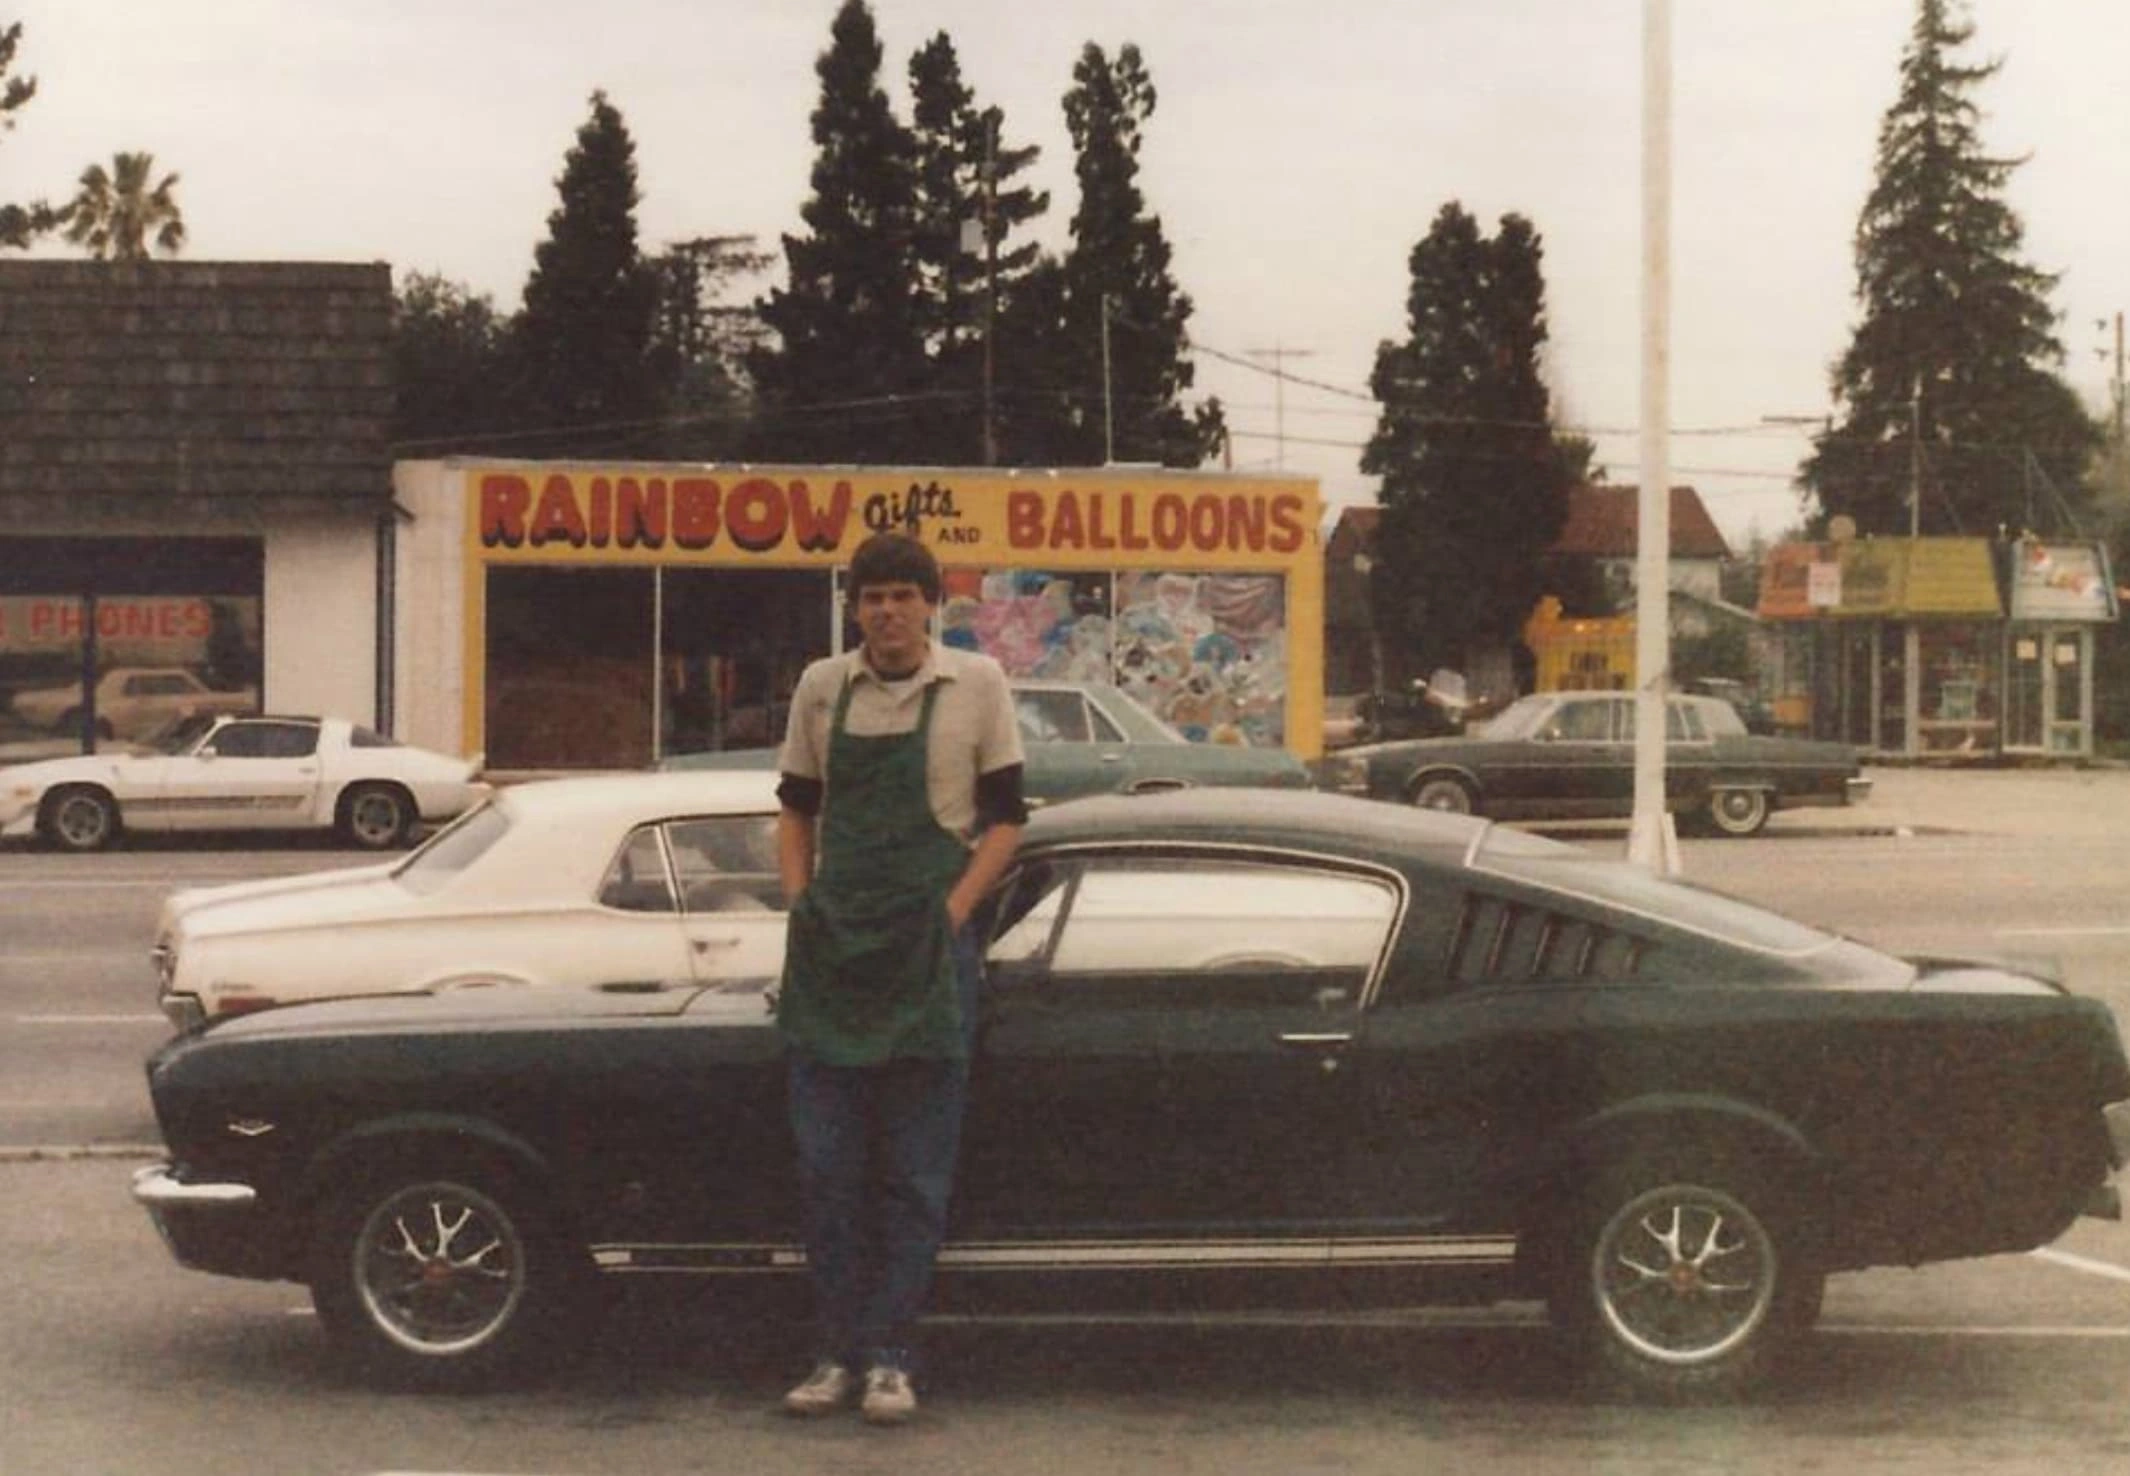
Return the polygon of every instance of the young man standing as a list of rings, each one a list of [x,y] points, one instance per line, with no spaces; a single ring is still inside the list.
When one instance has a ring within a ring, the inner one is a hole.
[[[970,916],[1009,863],[1025,820],[1020,739],[1007,679],[991,658],[934,644],[928,626],[941,594],[938,564],[920,541],[889,532],[866,539],[851,559],[848,600],[862,638],[859,650],[810,664],[795,690],[781,763],[780,870],[791,913],[777,1021],[790,1047],[790,1106],[820,1336],[815,1370],[784,1398],[793,1415],[823,1415],[845,1405],[862,1382],[861,1410],[872,1423],[899,1423],[915,1412],[910,1346],[944,1228],[959,1140],[982,959]]]

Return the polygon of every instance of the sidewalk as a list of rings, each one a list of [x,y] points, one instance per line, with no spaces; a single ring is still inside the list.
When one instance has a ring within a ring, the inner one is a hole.
[[[1873,794],[1859,806],[1780,811],[1770,820],[1767,835],[1814,834],[1958,833],[2072,836],[2099,833],[2130,833],[2130,768],[1945,768],[1873,765],[1864,771],[1873,781]]]

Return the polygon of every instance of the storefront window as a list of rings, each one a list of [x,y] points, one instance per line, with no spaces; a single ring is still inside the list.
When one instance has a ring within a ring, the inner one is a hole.
[[[782,743],[791,695],[807,662],[829,653],[829,635],[835,618],[830,574],[823,571],[707,569],[662,570],[660,654],[660,756],[700,751],[773,746]]]
[[[82,751],[86,742],[120,748],[150,745],[188,716],[258,711],[261,693],[261,553],[256,539],[33,538],[0,539],[0,764]]]
[[[485,761],[491,770],[645,767],[653,760],[654,570],[491,566],[486,579]]]
[[[1278,746],[1284,742],[1286,613],[1284,580],[1278,575],[1132,572],[1117,576],[1114,657],[1117,682],[1192,740]]]
[[[1993,653],[2000,628],[1978,624],[1929,624],[1918,626],[1920,697],[1917,727],[1920,749],[1925,752],[1976,752],[1996,749],[2001,700],[1999,674]]]

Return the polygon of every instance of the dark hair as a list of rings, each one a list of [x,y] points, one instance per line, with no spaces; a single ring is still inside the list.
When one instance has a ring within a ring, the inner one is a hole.
[[[941,590],[941,572],[935,557],[924,544],[907,534],[889,531],[874,533],[861,543],[852,556],[847,584],[847,597],[855,602],[867,584],[910,583],[918,586],[929,604],[938,604]]]

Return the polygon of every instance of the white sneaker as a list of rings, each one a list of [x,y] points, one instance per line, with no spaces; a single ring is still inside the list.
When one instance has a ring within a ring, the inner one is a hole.
[[[916,1411],[917,1401],[909,1374],[901,1368],[887,1365],[877,1365],[867,1369],[861,1407],[863,1418],[869,1423],[881,1425],[900,1424],[910,1419]]]
[[[817,1417],[835,1412],[848,1402],[856,1381],[851,1371],[839,1362],[825,1360],[817,1364],[805,1380],[784,1395],[783,1406],[787,1413],[801,1417]]]

